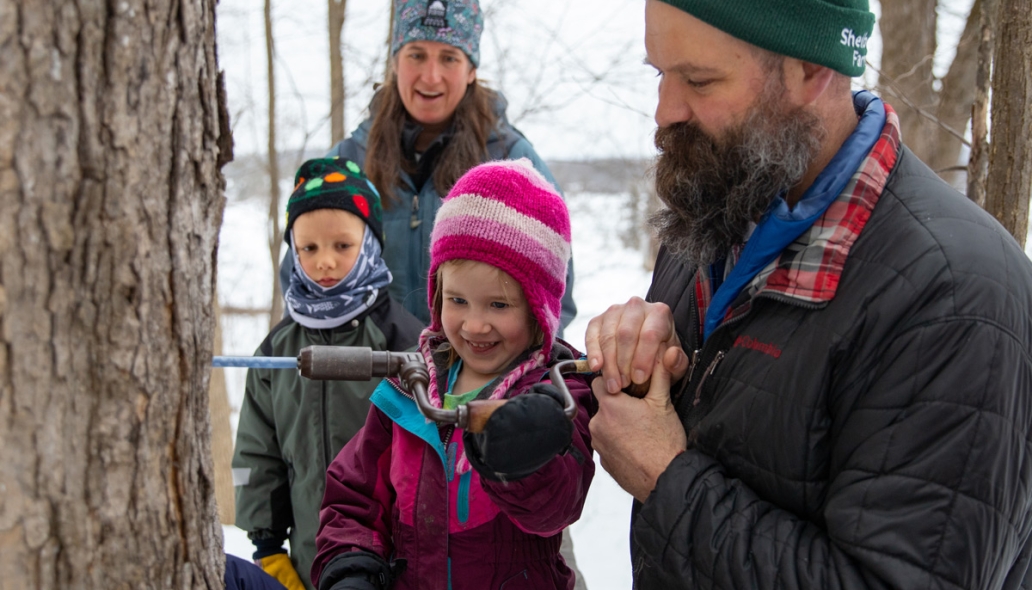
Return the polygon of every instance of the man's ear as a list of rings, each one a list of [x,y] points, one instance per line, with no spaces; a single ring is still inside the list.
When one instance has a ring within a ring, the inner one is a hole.
[[[783,65],[784,84],[786,93],[786,99],[792,104],[798,107],[815,104],[820,97],[826,93],[834,80],[836,75],[835,71],[827,67],[789,57],[784,60]]]

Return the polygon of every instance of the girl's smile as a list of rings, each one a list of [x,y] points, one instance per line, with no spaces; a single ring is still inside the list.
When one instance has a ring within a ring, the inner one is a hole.
[[[532,328],[534,321],[519,283],[504,271],[488,264],[466,260],[457,260],[442,264],[438,275],[442,290],[441,319],[445,334],[455,351],[463,360],[461,379],[464,389],[471,389],[485,384],[500,374],[532,345],[534,332]]]

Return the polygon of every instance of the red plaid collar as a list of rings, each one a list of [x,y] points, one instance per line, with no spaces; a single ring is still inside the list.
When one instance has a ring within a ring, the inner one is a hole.
[[[750,307],[752,299],[761,292],[774,293],[806,303],[825,303],[834,298],[849,251],[864,228],[886,184],[888,177],[898,158],[900,146],[899,119],[894,110],[885,103],[886,121],[881,136],[840,195],[817,221],[756,276],[745,289],[749,296],[748,302],[731,310],[725,320],[746,313]],[[705,268],[696,273],[696,299],[700,318],[704,317],[713,295],[712,280]],[[732,269],[742,249],[740,245],[732,250],[725,275]],[[700,342],[702,334],[702,322],[700,321]]]
[[[885,187],[888,178],[897,161],[900,147],[899,118],[891,107],[885,103],[886,121],[881,136],[840,195],[817,221],[756,276],[747,288],[751,299],[760,292],[776,293],[807,303],[826,303],[834,298],[844,266],[851,248],[866,224]]]

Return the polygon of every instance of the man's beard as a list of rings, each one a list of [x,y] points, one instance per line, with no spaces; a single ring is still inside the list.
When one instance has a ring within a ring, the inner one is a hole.
[[[679,123],[656,130],[655,143],[660,153],[655,168],[657,194],[667,207],[650,217],[650,224],[674,256],[686,264],[699,266],[710,264],[726,256],[733,246],[743,241],[750,222],[757,222],[775,197],[786,192],[800,181],[817,154],[826,132],[817,115],[800,109],[785,113],[781,107],[781,88],[776,84],[768,84],[767,91],[762,94],[741,123],[729,128],[722,139],[712,138],[693,123]]]

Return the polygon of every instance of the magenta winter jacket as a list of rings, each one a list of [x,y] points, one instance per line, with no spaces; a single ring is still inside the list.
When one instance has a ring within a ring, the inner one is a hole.
[[[363,428],[343,449],[329,467],[317,541],[317,554],[312,571],[313,582],[319,580],[324,567],[339,553],[360,549],[376,553],[397,567],[405,563],[392,588],[399,589],[573,589],[575,577],[560,555],[561,531],[579,518],[594,471],[588,424],[597,407],[584,376],[567,376],[566,383],[579,405],[571,450],[557,457],[534,474],[514,482],[500,483],[482,480],[475,471],[455,475],[456,458],[463,456],[462,430],[442,429],[424,419],[410,395],[401,391],[396,382],[383,381],[372,396],[373,405]],[[512,390],[521,393],[547,377],[545,368],[529,372]]]

